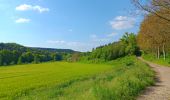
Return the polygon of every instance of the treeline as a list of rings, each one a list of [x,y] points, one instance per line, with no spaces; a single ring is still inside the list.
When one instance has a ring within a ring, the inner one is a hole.
[[[164,59],[165,60],[170,53],[170,19],[169,21],[170,15],[170,1],[168,0],[151,0],[151,6],[146,6],[144,5],[146,9],[143,10],[148,11],[148,13],[145,17],[143,22],[141,23],[140,30],[137,37],[138,42],[138,46],[139,44],[141,51],[142,49],[144,53],[150,53],[154,54],[157,59],[158,59],[162,56]],[[135,3],[139,5],[141,3],[138,1],[138,3]],[[142,4],[141,7],[143,7]]]
[[[54,50],[56,49],[49,49],[45,48],[47,49],[40,48],[42,49],[31,48],[25,47],[14,43],[10,43],[4,44],[6,43],[1,43],[0,46],[0,66],[9,65],[19,64],[32,63],[37,63],[51,61],[57,61],[66,60],[70,57],[73,52],[70,52],[73,50],[67,50],[58,52],[56,51],[60,49]],[[66,51],[68,52],[65,52]]]
[[[137,45],[136,35],[133,33],[125,33],[121,39],[117,42],[111,43],[110,44],[98,47],[97,48],[92,50],[92,52],[90,52],[84,53],[79,56],[75,56],[77,57],[81,57],[80,58],[79,60],[84,61],[91,61],[95,62],[108,61],[116,59],[120,57],[123,57],[127,55],[138,55],[140,53],[139,50],[138,46]]]
[[[35,52],[51,52],[66,53],[73,53],[76,52],[70,49],[60,49],[46,48],[41,48],[31,47],[27,47],[14,43],[0,43],[0,50],[14,50],[22,52],[30,51]]]

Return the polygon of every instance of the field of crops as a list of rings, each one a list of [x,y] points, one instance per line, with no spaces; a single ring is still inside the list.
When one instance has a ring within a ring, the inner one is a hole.
[[[145,64],[137,60],[133,57],[126,57],[110,62],[106,64],[90,64],[74,63],[58,62],[38,64],[19,65],[15,66],[5,67],[0,68],[0,99],[7,100],[89,100],[124,100],[122,99],[130,100],[135,98],[145,87],[150,85],[154,83],[153,79],[154,75],[153,71]]]
[[[78,79],[83,77],[87,77],[87,76],[96,74],[112,68],[113,67],[106,65],[84,64],[72,63],[60,62],[57,62],[53,63],[35,64],[21,65],[6,67],[4,67],[0,68],[0,98],[8,98],[6,99],[16,98],[20,96],[26,95],[28,93],[33,90],[36,90],[42,88],[47,88],[55,86],[66,82],[67,81],[74,79]]]

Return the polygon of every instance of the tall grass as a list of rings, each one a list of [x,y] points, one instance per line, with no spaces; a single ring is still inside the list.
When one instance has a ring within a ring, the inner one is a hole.
[[[131,100],[135,99],[138,94],[144,89],[148,86],[153,85],[154,83],[154,72],[145,64],[139,61],[134,57],[124,57],[126,58],[122,58],[109,62],[106,63],[109,65],[114,65],[114,67],[108,71],[107,71],[93,75],[84,77],[80,77],[76,79],[71,79],[68,81],[55,86],[39,88],[39,90],[35,89],[23,95],[21,95],[17,97],[15,97],[15,99],[26,100],[37,100],[35,99],[44,100],[49,100],[47,99],[54,100]]]
[[[13,100],[20,98],[20,97],[29,95],[34,96],[34,91],[40,95],[46,89],[50,89],[54,87],[59,87],[57,86],[65,87],[73,82],[86,77],[95,75],[96,74],[102,73],[104,72],[112,69],[112,66],[110,65],[105,65],[99,64],[101,65],[95,64],[89,64],[73,63],[59,62],[56,62],[52,63],[33,64],[23,65],[19,65],[8,67],[1,67],[0,70],[0,100],[2,99]],[[42,95],[48,96],[48,94],[44,94]],[[42,96],[38,96],[36,97],[40,97]]]
[[[150,61],[157,64],[170,67],[170,56],[167,56],[165,60],[164,59],[162,55],[160,58],[161,59],[157,59],[153,54],[143,54],[142,57],[146,60]]]

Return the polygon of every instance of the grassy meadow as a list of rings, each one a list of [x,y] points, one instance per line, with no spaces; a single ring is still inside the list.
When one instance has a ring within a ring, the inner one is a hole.
[[[157,64],[170,67],[170,57],[167,57],[165,61],[161,55],[160,59],[158,59],[152,54],[144,54],[142,57],[147,60]]]
[[[93,100],[130,100],[135,99],[136,96],[147,86],[154,84],[153,76],[154,78],[154,72],[145,64],[139,61],[134,57],[126,57],[124,58],[120,58],[114,61],[111,61],[104,64],[88,64],[78,63],[56,62],[38,64],[18,65],[10,67],[0,67],[0,99],[5,100],[81,100],[88,100],[86,99]]]

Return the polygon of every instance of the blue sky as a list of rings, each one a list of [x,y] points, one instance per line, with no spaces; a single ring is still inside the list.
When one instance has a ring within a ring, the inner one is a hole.
[[[130,0],[0,0],[0,10],[1,14],[0,19],[0,42],[13,42],[21,44],[26,46],[37,47],[60,48],[77,50],[78,51],[89,51],[97,46],[103,45],[111,42],[116,41],[122,36],[124,32],[133,32],[137,33],[139,28],[139,24],[142,18],[131,13],[137,12],[133,7]]]

